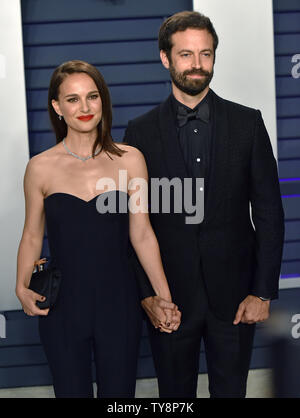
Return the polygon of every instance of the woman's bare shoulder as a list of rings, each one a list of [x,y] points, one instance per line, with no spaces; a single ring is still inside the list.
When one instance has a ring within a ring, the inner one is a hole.
[[[141,151],[136,148],[132,146],[122,144],[120,148],[126,151],[121,158],[122,163],[122,167],[128,171],[129,177],[133,178],[138,177],[142,177],[147,178],[147,169],[146,162],[144,156]]]
[[[56,161],[59,155],[60,146],[58,144],[54,146],[30,158],[30,159],[27,165],[26,171],[28,174],[41,175],[47,171],[48,169],[50,170],[53,165]]]
[[[121,143],[116,143],[116,144],[121,150],[126,151],[122,156],[123,159],[123,157],[127,160],[133,161],[137,160],[139,161],[144,160],[144,156],[143,156],[142,152],[135,147]]]

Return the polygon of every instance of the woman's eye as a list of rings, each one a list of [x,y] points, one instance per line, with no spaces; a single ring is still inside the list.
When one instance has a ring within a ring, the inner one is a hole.
[[[97,99],[99,96],[98,94],[94,94],[89,97],[89,98],[93,100]]]
[[[68,99],[68,102],[72,103],[77,101],[77,98],[73,97],[75,98],[72,98]]]

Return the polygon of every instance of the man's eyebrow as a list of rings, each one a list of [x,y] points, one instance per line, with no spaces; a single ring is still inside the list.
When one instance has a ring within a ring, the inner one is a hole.
[[[71,97],[78,96],[78,94],[76,93],[73,93],[69,94],[63,97],[67,98],[65,97]],[[99,91],[97,90],[92,91],[88,92],[87,96],[88,95],[95,93],[99,93]]]
[[[192,52],[192,51],[187,49],[183,49],[177,52],[180,53],[178,54],[185,52]]]
[[[194,52],[188,49],[183,49],[179,51],[178,50],[178,54],[185,52],[193,53]],[[212,54],[213,50],[210,48],[206,48],[200,51],[201,52],[211,52]]]

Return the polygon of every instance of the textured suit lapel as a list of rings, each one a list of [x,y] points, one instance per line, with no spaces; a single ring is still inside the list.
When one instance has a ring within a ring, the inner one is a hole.
[[[183,156],[181,151],[176,128],[174,121],[174,116],[172,110],[171,95],[167,100],[160,105],[159,114],[159,125],[161,137],[162,147],[164,155],[164,159],[166,163],[170,179],[171,178],[177,177],[182,178],[188,177]]]
[[[219,204],[226,193],[228,182],[228,172],[229,133],[228,118],[226,102],[213,92],[213,115],[214,115],[212,139],[212,147],[209,178],[208,183],[205,187],[207,191],[205,198],[205,209],[204,224],[212,218],[216,210],[220,209]]]

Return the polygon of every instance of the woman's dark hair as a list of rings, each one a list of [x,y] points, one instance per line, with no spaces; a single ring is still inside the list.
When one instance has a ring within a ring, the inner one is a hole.
[[[212,23],[209,18],[198,12],[192,11],[184,11],[175,14],[166,19],[160,27],[158,40],[159,42],[159,50],[163,50],[166,54],[170,62],[172,45],[171,36],[175,33],[179,31],[184,31],[189,28],[192,28],[202,30],[207,30],[211,34],[213,39],[214,54],[216,50],[218,45],[218,37]]]
[[[92,78],[96,85],[100,95],[102,103],[102,117],[101,121],[98,125],[98,135],[93,146],[92,153],[93,157],[97,148],[100,145],[102,151],[120,156],[125,152],[115,145],[111,136],[112,118],[112,109],[109,91],[107,86],[103,77],[96,67],[86,62],[78,60],[73,60],[64,63],[55,69],[51,79],[48,94],[48,110],[53,128],[55,132],[57,143],[61,142],[67,135],[67,125],[63,118],[60,120],[52,105],[52,100],[58,100],[59,92],[59,88],[65,78],[74,73],[84,73]]]

